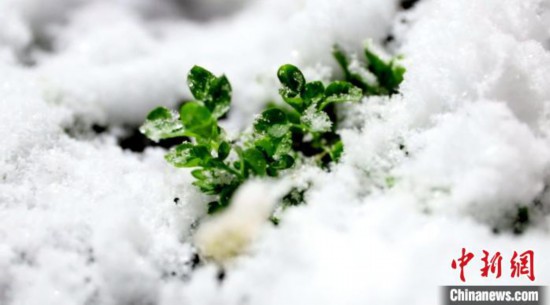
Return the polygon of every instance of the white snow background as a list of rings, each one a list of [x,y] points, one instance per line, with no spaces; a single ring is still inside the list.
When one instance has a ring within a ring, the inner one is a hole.
[[[458,271],[449,267],[463,246],[477,256],[466,268],[467,283],[474,284],[550,284],[550,195],[546,190],[550,180],[550,0],[422,0],[411,10],[402,11],[395,0],[0,0],[0,305],[45,305],[310,304],[439,304],[439,285],[459,284]],[[121,149],[116,140],[122,126],[138,126],[149,110],[158,105],[175,107],[180,100],[190,98],[185,85],[186,73],[196,63],[219,74],[226,73],[234,90],[231,114],[224,124],[233,133],[248,125],[267,101],[277,98],[276,68],[290,62],[303,68],[309,78],[327,79],[339,73],[330,53],[333,42],[358,52],[366,38],[381,43],[391,33],[394,37],[387,50],[403,56],[407,71],[400,95],[389,98],[369,98],[344,110],[346,119],[341,132],[346,150],[341,162],[326,173],[307,168],[296,172],[295,180],[312,182],[305,205],[286,210],[278,227],[266,223],[250,250],[227,267],[225,281],[217,281],[217,268],[211,264],[191,271],[192,244],[189,232],[193,222],[205,214],[205,198],[192,186],[189,171],[172,169],[163,159],[164,149],[148,148],[143,154]],[[508,261],[514,250],[519,252],[534,249],[536,280],[512,279],[508,273]],[[482,249],[504,254],[502,279],[480,278]],[[510,228],[519,206],[530,206],[531,223],[523,235],[513,235]],[[111,127],[109,132],[97,135],[85,131],[92,123]],[[386,178],[396,179],[393,188],[386,187]]]

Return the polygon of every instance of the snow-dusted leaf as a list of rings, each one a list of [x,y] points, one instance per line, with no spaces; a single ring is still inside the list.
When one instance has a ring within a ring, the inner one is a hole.
[[[190,90],[195,99],[202,101],[206,99],[209,94],[209,88],[212,82],[216,77],[209,71],[199,66],[194,66],[190,71],[188,75],[187,82]]]
[[[282,170],[287,169],[293,166],[295,161],[293,157],[287,154],[288,155],[283,155],[271,165],[271,167],[278,170]]]
[[[292,148],[292,143],[291,134],[287,133],[284,137],[275,138],[268,135],[261,137],[254,142],[255,147],[260,150],[270,157],[275,158],[290,152]]]
[[[160,140],[160,139],[164,139],[182,136],[184,135],[184,127],[180,120],[178,114],[164,107],[158,107],[149,113],[145,122],[140,128],[140,132],[146,135],[147,137],[156,142]]]
[[[183,143],[170,150],[165,156],[165,159],[171,164],[176,167],[189,167],[206,166],[212,158],[211,154],[206,147],[198,145],[194,145],[190,143]]]
[[[209,71],[199,66],[194,66],[189,73],[187,82],[191,92],[197,101],[205,106],[212,114],[213,118],[218,118],[224,115],[229,109],[230,105],[232,88],[226,76],[217,77]]]
[[[203,101],[205,106],[212,112],[213,117],[218,118],[224,115],[230,109],[231,93],[232,89],[230,84],[228,80],[224,74],[222,76],[211,81],[207,98]]]
[[[302,114],[301,118],[301,122],[307,127],[310,132],[319,133],[330,131],[332,126],[332,122],[326,112],[319,110],[315,107],[311,106]]]
[[[348,82],[342,81],[335,81],[330,84],[327,88],[325,92],[325,101],[321,104],[320,109],[324,109],[328,104],[333,103],[355,102],[359,102],[363,96],[362,90]]]
[[[385,94],[392,94],[396,93],[400,84],[404,78],[405,68],[398,64],[395,59],[387,60],[382,57],[382,51],[377,52],[373,51],[374,47],[370,44],[366,44],[364,50],[365,56],[367,60],[368,68],[377,78],[380,88],[380,93]]]
[[[303,97],[305,104],[306,108],[307,107],[311,105],[315,105],[322,101],[324,97],[324,93],[325,89],[323,83],[320,81],[312,81],[314,82],[307,83],[305,87],[305,89],[303,93]]]
[[[283,86],[280,90],[280,93],[284,100],[284,101],[297,110],[301,111],[305,108],[303,104],[304,102],[300,95],[304,89],[306,82],[305,78],[301,71],[295,66],[290,64],[287,64],[280,67],[277,73],[278,78]]]
[[[264,111],[254,123],[254,127],[255,131],[269,134],[271,136],[277,138],[283,137],[289,130],[290,126],[286,115],[282,110],[274,108]]]

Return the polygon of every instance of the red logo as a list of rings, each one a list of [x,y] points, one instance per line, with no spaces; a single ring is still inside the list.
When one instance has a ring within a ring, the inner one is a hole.
[[[510,274],[511,278],[526,276],[531,281],[535,281],[534,266],[534,253],[531,249],[519,254],[515,250],[510,261]],[[487,251],[483,249],[483,256],[481,260],[484,266],[480,269],[481,277],[489,277],[490,274],[496,278],[500,278],[502,274],[502,262],[503,258],[500,252],[497,252],[492,255]],[[462,282],[466,282],[465,269],[470,261],[476,256],[473,253],[469,252],[464,248],[462,248],[461,255],[458,259],[453,259],[451,265],[452,269],[459,269],[460,273],[459,277]]]

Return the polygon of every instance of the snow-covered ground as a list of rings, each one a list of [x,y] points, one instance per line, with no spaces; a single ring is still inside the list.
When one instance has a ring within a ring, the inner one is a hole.
[[[422,0],[410,10],[402,10],[397,0],[1,0],[0,5],[0,265],[0,305],[84,304],[88,305],[269,304],[439,304],[439,285],[459,284],[458,271],[451,268],[451,259],[458,258],[463,247],[477,256],[466,269],[467,284],[550,284],[550,214],[550,95],[550,0]],[[185,84],[186,73],[194,63],[228,75],[234,91],[233,107],[225,126],[232,132],[239,132],[268,101],[277,98],[276,68],[287,61],[304,68],[307,77],[325,79],[339,73],[329,51],[334,42],[357,52],[366,38],[381,43],[391,34],[395,38],[387,46],[388,51],[403,55],[407,71],[400,95],[389,98],[370,98],[343,111],[347,117],[341,132],[346,148],[342,161],[327,173],[304,167],[294,177],[313,186],[306,194],[306,205],[286,210],[278,227],[266,223],[248,252],[226,266],[226,277],[220,284],[217,267],[211,263],[192,270],[193,249],[190,231],[195,221],[204,216],[206,198],[194,188],[188,171],[172,169],[164,160],[162,148],[148,148],[142,154],[120,148],[117,139],[124,128],[140,125],[149,110],[158,105],[173,106],[190,97]],[[508,276],[511,253],[535,250],[536,281]],[[483,250],[503,252],[503,278],[482,278],[480,257]],[[522,235],[513,235],[512,228],[519,206],[529,207],[530,225]],[[102,134],[90,131],[93,124],[110,128]]]

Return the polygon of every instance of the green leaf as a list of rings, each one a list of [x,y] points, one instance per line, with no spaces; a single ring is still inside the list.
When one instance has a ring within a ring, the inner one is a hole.
[[[173,148],[165,155],[165,159],[171,164],[176,167],[196,167],[200,166],[202,167],[207,166],[212,157],[208,149],[204,146],[198,145],[196,146],[190,143],[183,143]]]
[[[221,143],[218,148],[218,159],[222,161],[226,159],[229,155],[231,150],[231,146],[227,141],[226,143],[225,141]]]
[[[393,61],[389,64],[391,64],[391,73],[388,80],[384,81],[390,94],[398,93],[398,89],[400,85],[404,79],[404,74],[406,73],[406,69],[403,67],[395,63],[395,61]]]
[[[239,171],[241,170],[241,168],[242,162],[240,161],[235,161],[231,164],[233,167],[233,168]]]
[[[283,86],[280,90],[280,93],[284,100],[286,102],[291,106],[297,110],[301,111],[305,108],[303,104],[304,102],[300,96],[305,86],[306,82],[305,78],[300,70],[296,67],[290,64],[287,64],[280,67],[277,74],[279,80]]]
[[[337,62],[340,66],[343,71],[345,79],[349,81],[351,77],[351,74],[349,70],[349,60],[346,54],[342,48],[338,45],[334,45],[333,48],[333,56],[336,60]]]
[[[294,158],[289,155],[283,155],[277,160],[275,162],[271,164],[271,168],[272,167],[278,170],[282,170],[287,169],[293,166],[295,161]]]
[[[350,66],[350,60],[344,50],[337,45],[335,45],[333,49],[333,55],[343,71],[345,81],[349,82],[363,90],[365,94],[379,94],[379,89],[376,83],[369,79],[365,77],[365,74],[370,74],[366,67],[359,67],[353,71],[351,71]],[[363,73],[359,73],[359,71],[364,70]]]
[[[147,137],[156,142],[161,139],[165,139],[170,138],[179,137],[184,135],[184,128],[177,114],[164,107],[157,107],[152,111],[148,114],[147,119],[143,125],[139,129],[141,133],[146,135]]]
[[[263,152],[270,157],[271,157],[276,153],[277,147],[277,143],[275,143],[278,139],[276,138],[272,138],[268,136],[265,136],[258,139],[254,142],[255,147]]]
[[[305,107],[303,99],[299,96],[294,97],[290,97],[283,92],[284,88],[280,90],[284,101],[293,108],[300,113],[305,109]]]
[[[202,169],[197,169],[192,171],[191,170],[191,175],[195,178],[199,180],[204,180],[208,178],[208,177],[205,173],[206,171]]]
[[[187,82],[189,87],[192,94],[196,99],[201,101],[206,99],[209,94],[209,87],[212,82],[216,77],[212,73],[205,69],[199,66],[194,66],[190,71],[188,75]]]
[[[245,162],[252,170],[255,174],[261,176],[265,176],[267,164],[265,159],[263,155],[259,150],[254,148],[251,148],[244,151],[243,151],[242,155]]]
[[[328,104],[332,103],[355,102],[359,102],[363,96],[362,94],[362,90],[348,82],[342,81],[335,81],[330,84],[327,88],[325,92],[326,100],[321,104],[320,109],[324,109]]]
[[[199,104],[194,102],[190,102],[183,105],[180,109],[180,118],[186,130],[186,135],[196,137],[198,142],[204,142],[217,137],[218,135],[218,128],[216,122],[208,108]]]
[[[172,119],[172,114],[170,110],[164,107],[157,107],[148,114],[147,119],[148,120],[153,120],[151,121],[160,120]]]
[[[230,109],[231,93],[232,91],[231,86],[226,76],[222,75],[222,76],[211,81],[211,82],[207,98],[204,101],[205,106],[210,110],[215,118],[218,118],[224,115]]]
[[[302,72],[295,66],[290,64],[287,64],[280,67],[277,73],[278,78],[285,89],[286,89],[296,95],[301,93],[303,90],[306,82]]]
[[[383,88],[383,93],[388,94],[393,94],[398,92],[398,88],[404,78],[405,68],[397,64],[395,60],[392,60],[388,62],[384,61],[382,58],[372,51],[369,45],[365,45],[364,51],[368,64],[368,68],[372,73],[376,75],[379,85],[379,86]]]
[[[255,147],[266,154],[268,157],[276,158],[280,156],[288,153],[292,148],[292,141],[291,134],[287,133],[284,137],[276,138],[268,135],[258,138],[254,143]]]
[[[214,118],[218,118],[224,115],[229,110],[231,98],[231,93],[232,91],[231,86],[226,76],[217,77],[207,70],[198,66],[194,66],[188,74],[188,85],[193,96],[205,106],[208,108]]]
[[[261,132],[266,133],[273,137],[278,138],[283,137],[289,130],[290,126],[288,123],[286,113],[279,109],[274,108],[265,110],[255,122],[254,124],[254,128],[257,132]]]
[[[193,185],[199,187],[202,192],[211,195],[219,195],[220,202],[223,202],[222,195],[228,192],[228,188],[233,188],[239,185],[241,181],[223,169],[213,167],[211,168],[205,168],[198,170],[193,171],[192,173],[194,176],[196,175],[197,180],[193,182]]]
[[[312,81],[314,82],[307,83],[303,94],[303,98],[305,102],[305,106],[307,107],[311,105],[315,105],[319,103],[323,100],[324,96],[325,89],[323,83],[319,81]]]
[[[376,75],[381,75],[387,72],[387,70],[390,70],[390,64],[386,63],[383,59],[372,51],[368,45],[365,45],[364,52],[369,66],[368,66],[370,71],[374,73]]]
[[[196,186],[200,189],[200,191],[208,195],[218,195],[221,191],[223,187],[223,186],[212,183],[208,181],[204,181],[198,180],[191,183]]]
[[[334,162],[338,162],[342,155],[344,150],[343,142],[341,141],[337,141],[330,149],[329,154],[331,158]]]

